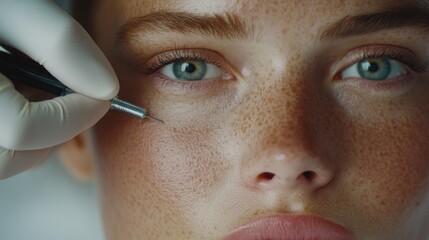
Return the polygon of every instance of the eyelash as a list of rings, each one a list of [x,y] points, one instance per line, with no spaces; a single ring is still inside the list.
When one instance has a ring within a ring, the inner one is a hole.
[[[170,51],[161,53],[156,56],[154,60],[150,61],[151,63],[146,64],[142,67],[142,71],[147,74],[151,74],[157,71],[161,68],[171,63],[183,60],[202,61],[206,63],[213,64],[222,69],[224,69],[225,64],[220,61],[216,59],[214,52],[208,50],[202,49],[175,49]]]

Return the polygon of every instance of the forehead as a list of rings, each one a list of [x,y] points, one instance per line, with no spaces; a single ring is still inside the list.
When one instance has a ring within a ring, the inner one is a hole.
[[[214,1],[210,0],[167,0],[161,1],[153,0],[131,0],[127,1],[117,0],[106,0],[103,2],[108,2],[119,7],[121,13],[133,16],[133,17],[143,15],[149,12],[158,11],[176,11],[195,12],[205,14],[222,13],[226,11],[243,15],[249,18],[257,18],[264,17],[264,19],[275,17],[280,15],[291,18],[298,16],[302,18],[321,17],[329,17],[334,15],[338,15],[342,16],[354,13],[359,13],[378,10],[377,9],[390,6],[413,4],[420,4],[429,6],[429,0],[382,0],[378,1],[360,0],[311,0],[307,1],[295,0],[218,0]]]

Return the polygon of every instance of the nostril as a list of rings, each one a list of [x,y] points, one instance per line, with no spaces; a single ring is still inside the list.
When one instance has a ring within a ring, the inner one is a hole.
[[[301,174],[306,178],[304,179],[306,179],[310,181],[311,181],[316,177],[316,173],[312,171],[306,171]]]
[[[275,175],[276,174],[268,172],[264,172],[260,174],[259,174],[257,178],[259,182],[260,181],[268,181],[273,179]]]

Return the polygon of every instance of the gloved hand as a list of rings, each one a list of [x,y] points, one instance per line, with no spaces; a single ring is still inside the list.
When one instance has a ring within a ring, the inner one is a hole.
[[[53,146],[60,144],[72,138],[95,124],[109,110],[109,99],[117,95],[119,88],[118,81],[112,68],[105,57],[89,36],[79,24],[53,3],[47,0],[0,0],[0,43],[15,47],[41,64],[55,77],[79,94],[72,94],[41,102],[30,102],[15,90],[10,80],[0,73],[0,179],[9,177],[39,164],[47,157]]]

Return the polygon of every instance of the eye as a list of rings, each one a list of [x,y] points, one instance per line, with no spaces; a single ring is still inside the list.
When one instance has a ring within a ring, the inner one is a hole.
[[[215,78],[221,78],[225,73],[215,65],[201,60],[179,60],[168,64],[164,66],[160,69],[160,72],[170,78],[175,80],[190,81],[196,81]]]
[[[378,57],[374,58],[366,58],[354,64],[341,72],[342,79],[351,78],[361,78],[374,81],[380,81],[397,77],[403,75],[407,73],[407,69],[399,62],[395,60],[385,57]]]

